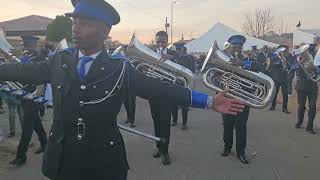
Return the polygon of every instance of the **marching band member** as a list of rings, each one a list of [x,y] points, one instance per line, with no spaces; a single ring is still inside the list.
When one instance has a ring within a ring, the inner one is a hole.
[[[236,115],[222,114],[224,131],[223,134],[223,139],[225,144],[223,153],[221,155],[226,157],[230,155],[233,144],[233,134],[234,126],[236,131],[236,146],[237,156],[240,161],[245,164],[249,163],[245,154],[246,143],[247,131],[246,126],[249,116],[250,108],[247,106],[245,106],[244,111]],[[261,64],[255,62],[249,59],[245,60],[242,54],[243,49],[243,45],[247,39],[243,36],[239,35],[234,35],[229,38],[228,41],[230,44],[229,50],[230,54],[229,54],[232,58],[232,65],[239,66],[247,70],[260,71],[263,69]]]
[[[27,100],[21,99],[22,113],[21,118],[23,122],[22,125],[22,133],[20,141],[17,150],[16,158],[10,162],[11,165],[20,166],[25,164],[27,157],[26,152],[27,154],[28,148],[32,137],[33,129],[37,133],[40,143],[41,147],[34,153],[39,154],[43,152],[46,146],[47,140],[46,133],[41,122],[40,117],[39,111],[41,104],[35,102],[31,100]],[[24,49],[27,53],[20,58],[22,60],[22,64],[16,65],[22,67],[33,62],[40,61],[42,57],[38,55],[40,54],[35,50],[38,38],[33,36],[22,36],[23,41]],[[27,85],[24,90],[32,94],[36,89],[36,85]],[[45,76],[45,74],[38,74],[39,78],[41,76]],[[16,71],[17,75],[22,72]],[[4,69],[1,73],[5,73]],[[22,76],[25,74],[21,74]]]
[[[169,165],[171,162],[171,160],[168,152],[170,139],[170,132],[171,114],[173,107],[175,104],[170,103],[166,101],[159,101],[151,100],[149,102],[154,125],[155,136],[160,137],[165,139],[165,143],[157,142],[153,155],[154,158],[160,158],[162,155],[162,163],[165,165]],[[167,33],[163,31],[158,31],[160,32],[157,32],[155,37],[156,47],[155,52],[162,55],[165,59],[176,60],[174,59],[175,53],[175,52],[170,49],[167,48],[168,44],[168,35]],[[166,82],[164,83],[168,83],[170,82]]]
[[[272,102],[272,104],[270,108],[270,111],[274,111],[276,106],[276,102],[278,93],[281,87],[282,94],[283,98],[282,112],[286,113],[287,114],[291,114],[288,110],[288,74],[289,68],[288,70],[289,65],[287,60],[286,59],[286,53],[289,51],[280,51],[282,52],[277,52],[272,56],[271,61],[269,73],[271,77],[275,83],[276,87],[276,94]],[[288,49],[288,46],[284,45],[280,45],[277,49],[284,48]]]
[[[9,128],[9,132],[7,136],[9,138],[11,138],[15,136],[16,134],[16,122],[15,124],[16,116],[16,111],[21,111],[21,107],[18,99],[16,95],[10,94],[10,92],[0,91],[0,95],[7,104],[8,112]],[[5,58],[4,58],[0,56],[0,64],[5,63]],[[20,116],[21,113],[18,113],[20,122],[21,126],[22,124],[22,120]]]
[[[192,56],[187,54],[187,48],[181,43],[177,43],[174,45],[173,46],[176,52],[176,56],[175,58],[178,64],[179,64],[187,68],[193,72],[194,74],[195,72],[195,65],[194,60]],[[189,111],[188,107],[183,107],[181,108],[182,114],[182,119],[183,121],[181,129],[185,131],[188,127],[187,128],[188,111]],[[178,115],[178,106],[173,106],[172,115],[172,126],[176,126],[177,125]]]
[[[257,63],[258,63],[262,64],[260,65],[263,66],[263,70],[262,72],[266,74],[268,74],[267,71],[269,69],[270,61],[271,54],[268,52],[269,50],[267,45],[264,45],[261,52],[257,55]]]
[[[311,134],[316,134],[313,128],[313,123],[316,115],[317,109],[316,109],[318,94],[318,86],[317,82],[313,82],[308,76],[299,64],[297,63],[293,71],[296,71],[297,78],[296,89],[298,97],[298,120],[295,126],[297,129],[302,127],[301,126],[304,118],[306,108],[305,106],[307,98],[309,103],[308,121],[307,126],[305,130]],[[306,61],[305,56],[307,52],[305,52],[298,57],[298,61],[302,64]],[[316,67],[311,65],[309,68],[317,74],[319,73],[319,71],[320,67]]]
[[[255,62],[257,59],[257,55],[258,57],[259,50],[258,50],[256,45],[254,45],[253,47],[252,45],[252,51],[251,49],[252,56],[252,58]]]
[[[25,64],[5,64],[0,66],[0,80],[19,81],[34,84],[52,83],[52,87],[54,103],[54,117],[42,163],[42,172],[48,177],[55,180],[66,180],[75,179],[79,180],[98,179],[123,180],[127,179],[128,166],[124,143],[120,132],[117,126],[117,117],[124,99],[128,94],[128,90],[133,92],[138,96],[153,101],[202,108],[209,108],[223,113],[236,114],[243,111],[244,106],[242,102],[224,97],[225,91],[214,97],[151,78],[137,71],[125,60],[111,58],[104,47],[104,41],[108,36],[112,26],[119,23],[120,17],[117,11],[109,4],[103,0],[80,0],[73,3],[75,7],[73,12],[65,14],[73,18],[72,32],[75,48],[64,49],[45,62]]]

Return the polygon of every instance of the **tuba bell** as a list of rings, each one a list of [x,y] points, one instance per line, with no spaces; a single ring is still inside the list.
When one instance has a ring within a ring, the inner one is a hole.
[[[0,28],[0,56],[2,56],[6,61],[7,62],[16,62],[20,63],[22,61],[14,55],[11,51],[14,50],[14,49],[7,40],[6,41],[5,34],[3,28]]]
[[[266,75],[262,73],[258,73],[250,71],[237,67],[233,66],[230,62],[231,58],[219,49],[217,42],[216,41],[210,49],[201,70],[202,73],[206,69],[207,69],[203,74],[203,81],[206,86],[213,90],[218,91],[222,91],[226,89],[229,89],[227,96],[233,98],[243,101],[247,105],[254,108],[259,109],[265,108],[272,100],[275,94],[275,85],[272,79]],[[210,64],[210,67],[207,66]]]
[[[66,39],[67,38],[65,38],[61,40],[57,45],[55,49],[54,54],[56,53],[60,50],[68,48],[68,43]]]
[[[126,55],[133,64],[136,64],[136,69],[141,72],[151,77],[160,79],[168,81],[172,83],[182,85],[185,87],[191,87],[193,82],[193,73],[188,69],[180,65],[175,63],[170,60],[163,59],[161,55],[155,52],[146,46],[142,43],[133,35],[130,43],[126,49]]]
[[[0,64],[10,62],[20,62],[22,61],[15,56],[10,52],[14,49],[11,45],[6,39],[4,30],[2,29],[4,28],[0,28],[0,58],[3,60]],[[20,83],[16,82],[12,82],[6,81],[5,84],[1,84],[0,86],[0,90],[7,92],[9,92],[13,89],[19,89],[23,88],[23,85]],[[14,92],[20,94],[19,90]]]
[[[310,46],[309,44],[304,44],[306,45],[303,45],[299,48],[293,51],[292,53],[295,55],[299,55],[298,59],[298,63],[301,67],[305,73],[311,81],[316,82],[320,81],[320,75],[316,74],[318,73],[314,71],[315,67],[320,65],[319,62],[313,60],[313,58],[309,52],[308,51],[308,50]]]

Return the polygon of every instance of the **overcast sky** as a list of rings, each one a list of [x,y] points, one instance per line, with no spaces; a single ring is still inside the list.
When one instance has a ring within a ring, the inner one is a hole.
[[[196,37],[208,31],[215,23],[219,21],[237,30],[241,31],[241,24],[243,21],[243,17],[246,12],[254,12],[257,8],[264,9],[270,8],[272,13],[277,20],[284,19],[288,31],[292,31],[300,19],[304,28],[320,28],[320,21],[319,14],[320,0],[306,0],[302,1],[284,0],[179,0],[179,4],[174,5],[174,35],[175,39],[180,39],[183,33],[185,38]],[[128,41],[132,33],[136,32],[140,38],[145,42],[151,42],[156,31],[164,29],[165,18],[168,17],[170,21],[171,13],[171,0],[108,0],[119,12],[121,16],[121,23],[113,28],[111,35],[113,39],[117,39],[124,43]],[[33,14],[54,18],[56,16],[73,10],[70,0],[0,0],[1,8],[0,21],[5,21]]]

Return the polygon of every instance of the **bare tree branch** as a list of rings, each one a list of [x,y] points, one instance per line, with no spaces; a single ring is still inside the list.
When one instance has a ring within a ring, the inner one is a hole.
[[[242,30],[248,35],[259,38],[265,35],[274,29],[274,17],[271,13],[270,9],[266,9],[262,10],[261,9],[257,9],[252,15],[252,13],[248,13],[244,15],[244,21],[242,24]]]

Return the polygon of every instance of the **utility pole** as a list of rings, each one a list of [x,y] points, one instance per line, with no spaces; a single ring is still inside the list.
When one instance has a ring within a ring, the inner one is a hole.
[[[166,33],[168,33],[168,29],[170,26],[170,24],[168,22],[168,17],[166,17],[165,27],[166,31]]]

